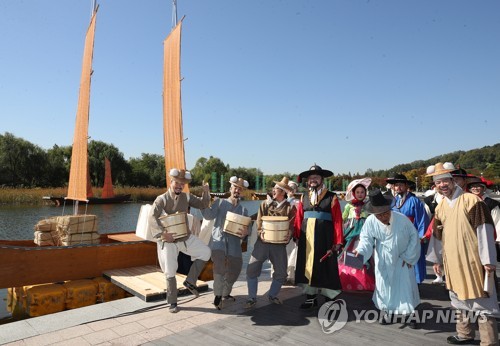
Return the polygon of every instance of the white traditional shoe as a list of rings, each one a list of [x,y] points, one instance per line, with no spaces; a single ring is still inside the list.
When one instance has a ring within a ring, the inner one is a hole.
[[[432,284],[442,284],[444,281],[442,276],[437,276],[435,280],[432,281]]]

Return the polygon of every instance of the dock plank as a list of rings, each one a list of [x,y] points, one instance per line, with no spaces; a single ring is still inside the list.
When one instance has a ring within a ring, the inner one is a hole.
[[[166,299],[166,282],[165,275],[158,266],[150,265],[146,266],[108,270],[103,273],[104,277],[108,278],[112,282],[132,294],[147,302],[162,300]],[[182,274],[176,274],[178,293],[178,295],[190,294],[190,292],[183,286],[186,276]],[[198,280],[196,284],[199,291],[204,291],[208,290],[208,286],[205,281]]]

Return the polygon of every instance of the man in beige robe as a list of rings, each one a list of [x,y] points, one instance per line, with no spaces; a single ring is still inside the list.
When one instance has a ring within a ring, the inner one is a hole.
[[[465,192],[454,182],[450,173],[452,166],[448,167],[444,164],[439,163],[434,166],[430,166],[427,170],[428,176],[432,176],[439,193],[444,197],[435,210],[435,216],[432,251],[428,253],[427,260],[434,262],[434,269],[439,275],[443,275],[443,265],[452,306],[457,309],[457,335],[451,336],[447,338],[448,344],[472,344],[476,333],[469,318],[474,315],[478,317],[479,333],[482,346],[498,345],[498,336],[497,323],[495,317],[499,315],[499,310],[495,284],[490,287],[489,292],[485,292],[484,282],[487,277],[493,281],[496,268],[496,255],[493,223],[487,207],[477,196]]]

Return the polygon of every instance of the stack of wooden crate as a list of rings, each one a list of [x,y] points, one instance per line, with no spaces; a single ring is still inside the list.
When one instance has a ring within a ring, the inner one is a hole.
[[[58,222],[57,217],[52,217],[41,220],[37,223],[34,228],[34,242],[40,246],[55,246],[60,245],[59,233],[57,230],[57,224]]]
[[[100,244],[100,236],[97,231],[97,219],[96,215],[65,215],[57,218],[57,229],[61,243],[61,245],[65,246],[83,244]]]

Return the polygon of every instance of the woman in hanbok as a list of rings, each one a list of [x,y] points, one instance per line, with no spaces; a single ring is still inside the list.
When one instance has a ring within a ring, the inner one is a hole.
[[[342,216],[344,223],[344,236],[345,240],[344,249],[339,255],[338,261],[339,269],[339,274],[343,290],[348,291],[373,291],[375,288],[375,278],[373,268],[373,262],[371,260],[360,269],[354,268],[346,265],[344,261],[347,252],[351,253],[356,247],[358,243],[361,230],[366,219],[369,215],[364,209],[365,200],[367,193],[367,189],[371,183],[371,178],[363,178],[354,180],[348,185],[345,200],[349,202],[344,208]]]

